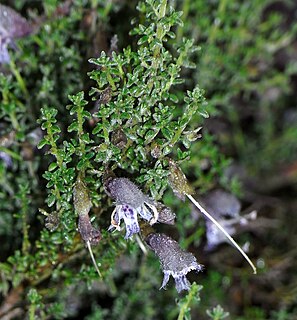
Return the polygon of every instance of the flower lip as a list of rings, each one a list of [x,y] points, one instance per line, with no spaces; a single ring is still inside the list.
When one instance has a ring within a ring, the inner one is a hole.
[[[104,181],[104,187],[107,194],[115,200],[116,206],[111,216],[111,225],[108,230],[115,229],[120,230],[120,223],[123,218],[126,226],[126,234],[125,239],[129,238],[134,234],[140,232],[138,221],[138,215],[151,224],[157,223],[159,214],[154,201],[147,196],[143,194],[141,190],[132,182],[127,178],[116,178],[111,176]]]

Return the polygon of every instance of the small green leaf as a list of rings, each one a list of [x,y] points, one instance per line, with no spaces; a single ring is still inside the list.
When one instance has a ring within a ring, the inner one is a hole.
[[[56,198],[54,194],[50,194],[49,196],[48,194],[48,197],[46,201],[49,207],[52,207],[56,201]]]
[[[162,133],[166,139],[170,141],[173,137],[174,136],[174,132],[169,130],[168,128],[163,127],[161,130]]]
[[[42,149],[45,145],[49,144],[48,140],[46,138],[42,138],[38,144],[37,147],[38,149]]]
[[[158,134],[159,130],[160,129],[156,129],[154,130],[150,130],[146,132],[144,139],[146,144],[150,143],[156,136]]]
[[[54,162],[50,164],[48,168],[48,171],[52,171],[56,169],[58,165],[56,164],[58,163]]]
[[[74,122],[70,125],[68,127],[67,131],[69,132],[78,131],[78,124],[76,121]]]

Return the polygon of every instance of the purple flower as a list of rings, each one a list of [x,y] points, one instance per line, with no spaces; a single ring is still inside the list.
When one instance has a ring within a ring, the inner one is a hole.
[[[26,36],[32,33],[33,29],[32,25],[24,18],[12,9],[4,5],[0,5],[0,63],[8,63],[10,60],[8,50],[8,46],[14,46],[13,39],[20,38]]]
[[[158,212],[154,204],[154,201],[142,193],[142,191],[133,183],[129,179],[125,178],[109,178],[105,183],[105,189],[107,194],[114,199],[116,203],[116,207],[113,212],[111,216],[111,225],[108,230],[114,229],[120,230],[120,223],[123,218],[126,228],[126,234],[125,239],[129,238],[134,234],[140,232],[137,215],[139,214],[143,219],[148,221],[151,225],[155,223],[158,219]]]
[[[10,155],[3,151],[0,151],[0,159],[3,160],[5,167],[8,168],[12,167],[13,161],[12,163],[12,159]]]
[[[160,289],[164,288],[168,282],[170,275],[174,278],[176,288],[179,294],[183,290],[190,290],[190,283],[186,277],[189,271],[195,270],[199,272],[203,270],[203,266],[198,263],[194,255],[181,249],[178,243],[167,235],[163,234],[152,233],[145,239],[149,247],[153,250],[160,260],[161,265],[164,275],[162,285]]]
[[[9,55],[8,48],[7,48],[10,43],[11,40],[8,38],[3,36],[2,32],[1,34],[1,28],[0,31],[0,64],[3,63],[9,63],[10,59]]]
[[[209,212],[217,219],[226,218],[235,218],[239,217],[239,215],[241,208],[241,204],[239,200],[232,194],[221,189],[216,189],[211,191],[207,194],[202,197],[201,201]]]

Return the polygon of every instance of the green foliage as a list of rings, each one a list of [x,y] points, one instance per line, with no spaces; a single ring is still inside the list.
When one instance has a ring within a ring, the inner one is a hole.
[[[177,319],[180,320],[190,320],[191,318],[191,312],[190,314],[191,308],[191,304],[198,305],[199,301],[200,301],[199,292],[203,287],[198,285],[195,283],[193,283],[189,292],[188,292],[187,296],[183,298],[178,301],[179,311],[180,309]]]
[[[255,174],[265,174],[283,164],[294,161],[292,154],[296,149],[296,140],[297,136],[296,125],[287,123],[284,118],[284,112],[287,106],[286,102],[291,98],[294,91],[293,87],[290,83],[293,61],[285,62],[286,58],[282,58],[276,63],[276,55],[290,55],[288,46],[293,43],[296,33],[296,24],[287,22],[283,10],[277,12],[268,8],[274,4],[269,1],[248,1],[244,3],[223,1],[214,1],[208,6],[198,1],[184,1],[184,14],[185,27],[179,30],[179,37],[184,32],[197,40],[202,49],[195,78],[201,87],[205,90],[209,105],[209,112],[221,119],[227,119],[231,133],[226,136],[222,133],[220,137],[221,143],[225,146],[231,147],[232,156],[237,157]],[[288,8],[293,7],[288,2]]]
[[[216,320],[224,319],[228,317],[229,315],[229,313],[224,311],[224,309],[219,305],[218,305],[211,310],[207,310],[207,314],[211,319]]]
[[[111,57],[102,52],[99,58],[89,60],[98,68],[90,73],[90,77],[98,83],[91,91],[91,95],[109,93],[108,102],[101,104],[98,111],[95,115],[99,121],[92,133],[99,138],[95,161],[103,164],[96,167],[103,172],[106,162],[113,170],[119,168],[132,172],[139,172],[138,181],[142,183],[146,182],[154,198],[160,198],[167,186],[168,164],[166,156],[174,150],[190,120],[196,112],[204,113],[202,105],[203,98],[201,90],[197,87],[192,91],[188,91],[182,103],[173,92],[173,86],[181,83],[180,72],[184,63],[184,59],[193,49],[190,42],[185,40],[184,45],[175,51],[167,49],[165,45],[168,39],[174,36],[171,27],[180,23],[180,16],[171,7],[167,16],[165,17],[166,3],[158,3],[150,2],[145,6],[140,4],[139,9],[146,17],[147,25],[141,25],[133,30],[132,34],[139,36],[137,52],[128,47],[120,54],[112,53]],[[127,144],[121,149],[113,144],[110,138],[117,130],[121,130],[128,140]],[[179,148],[178,159],[183,160],[188,156],[188,152],[182,152]],[[157,156],[153,155],[157,152]]]

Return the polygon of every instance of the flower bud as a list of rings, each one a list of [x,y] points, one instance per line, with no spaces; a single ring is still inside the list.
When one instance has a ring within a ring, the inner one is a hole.
[[[79,215],[87,215],[89,212],[92,205],[90,199],[89,200],[88,190],[86,186],[83,181],[79,178],[78,178],[75,184],[73,191],[73,197],[75,212]]]
[[[101,239],[101,235],[100,231],[94,228],[91,224],[89,216],[89,212],[92,206],[91,201],[89,197],[88,190],[86,186],[79,176],[78,178],[73,191],[74,206],[75,210],[79,217],[78,224],[78,230],[81,236],[85,243],[89,242],[92,245],[97,245]]]
[[[156,207],[159,213],[158,220],[158,222],[170,225],[174,225],[175,221],[176,215],[170,208],[159,202],[157,202],[156,205]]]
[[[185,195],[189,194],[193,194],[193,189],[190,187],[184,174],[177,164],[171,159],[169,159],[169,168],[170,174],[168,178],[169,182],[170,185],[174,193],[177,197],[183,201],[185,200]]]
[[[79,215],[78,226],[78,230],[81,236],[85,243],[86,243],[89,241],[91,245],[97,245],[101,239],[101,235],[100,231],[94,228],[91,223],[88,215]]]

